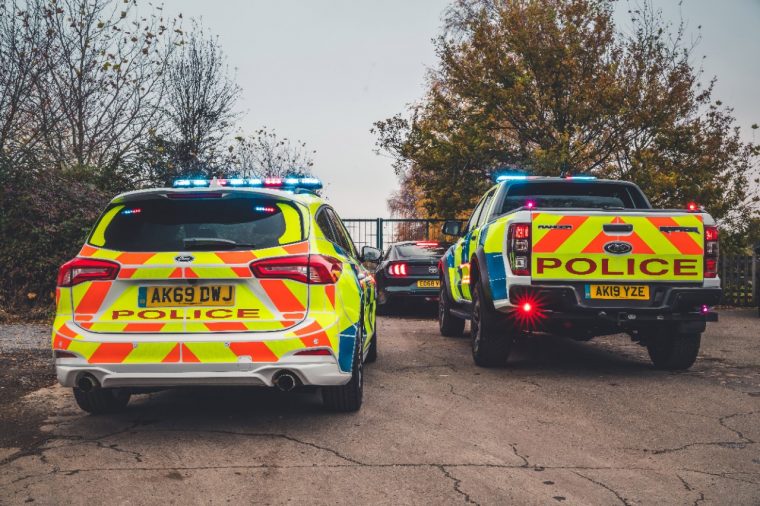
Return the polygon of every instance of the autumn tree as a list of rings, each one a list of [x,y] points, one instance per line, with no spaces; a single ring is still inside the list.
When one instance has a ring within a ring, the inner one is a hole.
[[[52,302],[56,268],[76,253],[94,220],[113,193],[138,187],[141,179],[139,158],[149,133],[161,124],[161,102],[165,89],[163,75],[172,52],[182,40],[178,20],[165,18],[159,8],[137,8],[134,0],[6,0],[0,3],[0,216],[0,317],[4,307],[47,310]]]
[[[180,40],[181,32],[176,20],[164,18],[160,10],[138,11],[135,0],[116,2],[105,0],[48,0],[43,7],[48,30],[52,38],[50,49],[43,54],[46,68],[37,87],[41,100],[40,114],[49,125],[45,130],[45,146],[51,164],[62,169],[78,171],[82,177],[92,176],[104,182],[110,181],[123,184],[135,175],[128,170],[133,168],[147,134],[158,127],[162,119],[159,105],[166,88],[164,76],[172,52]]]
[[[656,206],[679,207],[691,199],[699,202],[724,223],[733,224],[752,209],[755,196],[749,185],[757,160],[758,146],[743,142],[731,110],[713,98],[714,79],[703,84],[701,71],[693,65],[695,47],[687,43],[683,25],[671,26],[648,3],[630,12],[632,31],[626,34],[614,25],[612,0],[459,0],[448,11],[444,33],[436,40],[438,65],[430,74],[427,95],[407,112],[375,124],[379,150],[394,156],[395,169],[419,190],[418,198],[431,216],[465,215],[489,184],[488,176],[506,166],[517,166],[539,175],[559,175],[564,172],[587,172],[610,177],[628,179],[640,184]]]
[[[171,57],[165,76],[166,91],[161,103],[163,123],[152,136],[147,161],[154,182],[167,184],[177,176],[213,176],[224,158],[229,132],[239,115],[234,108],[242,90],[235,81],[217,37],[208,34],[200,24],[194,23],[180,48]]]
[[[47,30],[46,21],[41,2],[23,2],[13,0],[0,3],[0,85],[0,162],[9,165],[18,164],[33,153],[42,136],[44,126],[38,113],[40,105],[38,94],[34,93],[34,89],[45,69],[43,57],[50,48],[51,37]]]
[[[280,177],[288,175],[298,175],[307,176],[311,175],[316,151],[308,148],[305,142],[298,140],[293,141],[287,137],[279,136],[275,130],[264,127],[249,136],[237,136],[231,148],[230,166],[236,174],[246,177]]]

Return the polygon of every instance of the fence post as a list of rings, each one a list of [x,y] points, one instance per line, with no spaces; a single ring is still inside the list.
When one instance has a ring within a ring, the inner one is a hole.
[[[753,251],[751,259],[751,276],[752,298],[751,302],[753,306],[758,304],[757,270],[756,264],[757,262],[757,254],[753,246]]]
[[[383,218],[377,218],[376,231],[376,241],[377,249],[383,251]]]

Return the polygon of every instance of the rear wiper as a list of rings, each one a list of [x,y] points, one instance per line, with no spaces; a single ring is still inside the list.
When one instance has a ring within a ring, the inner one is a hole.
[[[604,210],[617,211],[621,211],[625,210],[625,208],[620,206],[613,206],[605,205],[601,208]]]
[[[183,240],[183,245],[186,250],[211,249],[225,249],[246,248],[255,249],[257,245],[249,243],[239,243],[235,241],[221,238],[200,238],[187,238]]]

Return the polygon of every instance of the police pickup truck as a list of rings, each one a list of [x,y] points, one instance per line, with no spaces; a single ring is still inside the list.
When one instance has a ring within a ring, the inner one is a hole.
[[[479,367],[505,364],[516,335],[538,332],[586,340],[596,336],[624,333],[647,348],[652,361],[658,369],[687,369],[695,362],[707,321],[717,321],[717,314],[710,308],[720,301],[721,291],[718,273],[718,230],[713,218],[691,202],[684,210],[654,210],[645,195],[634,183],[585,177],[536,177],[503,174],[477,205],[466,225],[454,220],[445,223],[443,233],[459,238],[440,261],[441,285],[438,323],[442,336],[462,336],[466,319],[470,321],[472,355]]]

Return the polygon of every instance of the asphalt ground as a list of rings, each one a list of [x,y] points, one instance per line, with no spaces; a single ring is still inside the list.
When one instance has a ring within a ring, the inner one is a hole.
[[[478,369],[471,360],[468,339],[441,338],[433,314],[415,312],[379,320],[379,361],[366,367],[365,404],[357,415],[325,412],[315,391],[284,394],[270,390],[231,388],[173,390],[134,397],[125,414],[92,417],[78,410],[69,390],[55,386],[49,359],[47,327],[28,325],[0,326],[0,504],[50,504],[234,504],[238,503],[377,504],[760,504],[760,321],[755,310],[722,310],[720,323],[708,325],[699,362],[688,372],[674,373],[653,370],[645,351],[622,335],[581,342],[536,336],[518,343],[506,368]]]

